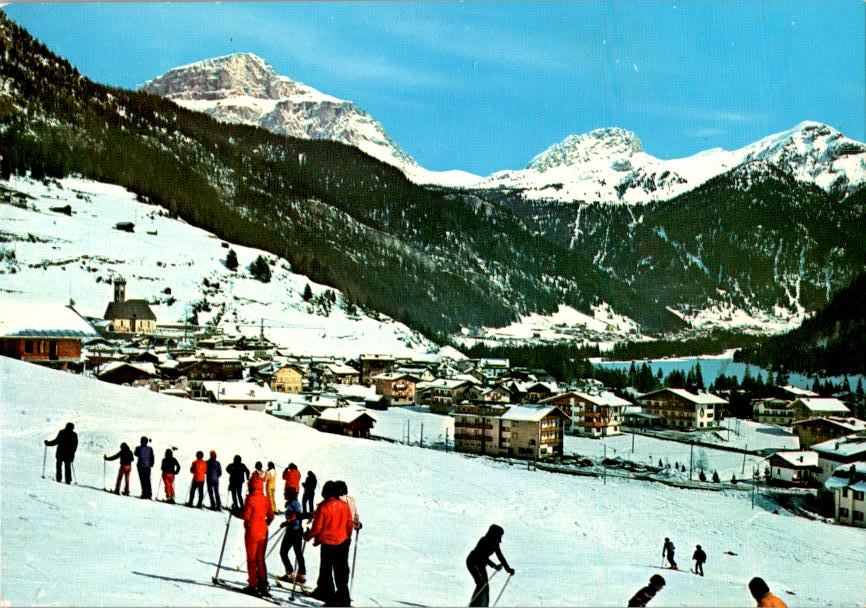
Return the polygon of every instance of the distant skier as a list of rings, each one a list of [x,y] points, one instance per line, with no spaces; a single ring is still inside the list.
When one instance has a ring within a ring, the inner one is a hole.
[[[241,509],[244,503],[242,493],[243,484],[250,478],[250,472],[246,465],[243,463],[240,455],[235,455],[233,462],[226,467],[226,471],[229,475],[229,490],[231,494],[234,510]]]
[[[489,580],[486,569],[488,565],[498,570],[504,567],[510,576],[516,572],[510,567],[501,552],[500,545],[504,530],[499,526],[494,524],[489,527],[487,532],[478,542],[475,547],[469,554],[466,560],[466,565],[476,585],[469,606],[489,606]],[[495,553],[499,560],[499,564],[494,563],[489,557]]]
[[[749,589],[753,597],[757,602],[756,606],[759,608],[787,608],[787,605],[778,597],[771,593],[765,581],[759,577],[754,577],[748,584]]]
[[[665,585],[665,579],[660,575],[656,574],[651,577],[648,585],[642,588],[629,600],[628,605],[630,607],[645,607],[649,602]]]
[[[671,540],[666,537],[664,542],[662,556],[664,560],[666,555],[671,569],[678,569],[674,557],[675,552],[675,548]]]
[[[206,480],[211,509],[219,511],[221,508],[221,501],[219,491],[219,479],[222,474],[222,468],[220,463],[217,459],[216,451],[210,450],[210,457],[207,461],[207,475]]]
[[[317,508],[314,515],[312,528],[305,534],[305,539],[321,545],[320,569],[316,588],[311,596],[322,601],[327,606],[350,606],[348,552],[349,554],[349,542],[353,529],[352,515],[348,504],[340,500],[334,482],[326,482],[322,491],[323,501]]]
[[[136,447],[134,454],[138,459],[137,464],[137,468],[140,479],[142,493],[140,497],[144,499],[151,499],[152,495],[151,478],[151,470],[155,463],[155,458],[153,450],[148,444],[148,437],[142,436],[140,441],[140,445]]]
[[[302,545],[303,535],[301,519],[312,517],[310,514],[303,514],[301,506],[297,499],[297,493],[293,488],[289,488],[289,499],[286,503],[285,516],[287,520],[280,525],[287,529],[280,548],[280,556],[285,569],[285,574],[277,579],[286,582],[296,582],[302,585],[306,582],[306,571]],[[290,549],[294,550],[297,563],[297,573],[294,573],[289,554]]]
[[[308,471],[307,476],[303,483],[303,487],[304,489],[302,501],[303,511],[306,513],[312,513],[314,509],[314,504],[315,492],[317,484],[317,480],[315,475],[312,471]]]
[[[103,460],[110,461],[120,459],[119,467],[114,494],[120,494],[121,479],[125,479],[125,488],[122,495],[129,496],[129,480],[132,462],[134,461],[134,456],[132,451],[124,441],[121,443],[119,451],[115,454],[111,456],[105,455]]]
[[[295,463],[290,463],[283,473],[281,478],[285,481],[284,490],[284,495],[287,501],[288,499],[288,489],[293,486],[299,494],[300,492],[300,481],[301,475]]]
[[[180,472],[181,468],[179,463],[173,455],[172,449],[166,449],[164,457],[161,463],[162,482],[165,487],[166,497],[166,502],[170,504],[175,504],[175,497],[174,484],[175,476]]]
[[[204,485],[207,474],[207,463],[203,460],[204,455],[202,451],[197,451],[196,455],[196,459],[191,465],[190,472],[193,476],[187,506],[193,506],[194,497],[196,492],[198,492],[198,499],[197,508],[202,508],[203,504],[203,493]]]
[[[269,591],[265,558],[268,535],[268,525],[273,521],[274,515],[269,502],[263,491],[263,478],[254,472],[248,483],[249,492],[246,498],[243,513],[237,512],[236,516],[244,520],[245,535],[244,539],[246,552],[248,573],[248,586],[243,590],[253,595],[269,595]]]
[[[70,421],[57,435],[53,440],[44,440],[44,446],[58,446],[55,453],[56,465],[56,482],[63,482],[63,471],[65,468],[66,483],[70,484],[72,480],[72,474],[71,469],[78,443],[77,435],[74,431],[74,424]]]
[[[267,468],[266,489],[266,494],[271,504],[272,511],[277,512],[275,497],[275,491],[276,475],[275,464],[272,462],[268,462]]]
[[[695,551],[693,555],[693,559],[695,562],[695,573],[704,576],[703,565],[706,560],[706,554],[702,549],[700,545],[697,545]]]

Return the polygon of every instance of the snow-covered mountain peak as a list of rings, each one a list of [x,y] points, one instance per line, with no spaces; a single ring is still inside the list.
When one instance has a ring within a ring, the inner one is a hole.
[[[643,147],[639,138],[632,132],[616,127],[597,129],[585,134],[572,134],[561,142],[551,147],[531,160],[527,168],[540,172],[544,172],[556,167],[571,166],[583,163],[609,159],[614,162],[626,160],[635,154],[643,152]],[[625,167],[625,163],[619,162],[621,166]]]
[[[356,104],[323,93],[309,86],[278,74],[274,68],[262,58],[252,53],[239,53],[206,60],[175,68],[141,86],[142,90],[165,97],[186,108],[203,112],[222,122],[255,125],[279,134],[306,139],[327,139],[353,146],[374,157],[399,169],[410,179],[418,183],[433,183],[452,186],[461,186],[479,182],[481,177],[460,171],[434,172],[423,169],[389,137],[380,123]]]

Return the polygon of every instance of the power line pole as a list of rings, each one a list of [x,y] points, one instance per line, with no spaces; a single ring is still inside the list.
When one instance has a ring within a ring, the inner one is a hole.
[[[690,446],[690,458],[689,477],[690,482],[692,479],[693,456],[693,451],[694,443],[693,440]]]

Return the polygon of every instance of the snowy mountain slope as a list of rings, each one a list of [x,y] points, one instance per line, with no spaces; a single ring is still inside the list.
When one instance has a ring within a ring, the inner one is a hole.
[[[142,90],[169,98],[184,107],[206,113],[223,122],[257,125],[274,132],[300,138],[333,140],[357,147],[369,155],[398,168],[415,183],[432,183],[451,186],[459,186],[477,182],[481,177],[460,171],[434,172],[423,169],[388,136],[380,123],[352,102],[341,100],[280,75],[266,61],[251,53],[238,53],[178,67],[140,86]]]
[[[534,471],[456,454],[322,434],[301,425],[279,421],[261,414],[163,396],[143,390],[115,386],[2,358],[0,364],[3,415],[0,421],[0,501],[2,598],[12,604],[163,605],[256,605],[258,601],[209,586],[225,529],[224,515],[110,495],[99,490],[103,485],[103,454],[146,433],[159,454],[172,444],[183,468],[176,485],[183,494],[190,479],[186,469],[196,450],[215,449],[224,464],[236,452],[247,461],[272,460],[280,467],[293,460],[303,472],[314,469],[320,480],[344,479],[357,500],[364,527],[360,534],[353,597],[356,606],[420,604],[434,606],[465,605],[473,589],[463,559],[492,522],[505,528],[502,550],[517,573],[501,598],[504,606],[622,605],[652,574],[661,573],[669,583],[652,604],[658,606],[752,605],[746,584],[755,574],[764,577],[777,594],[796,606],[856,606],[862,599],[862,565],[866,559],[863,531],[771,512],[762,500],[752,511],[748,492],[709,492],[678,490],[656,484],[566,476]],[[80,486],[67,486],[39,478],[43,453],[42,438],[52,437],[69,419],[75,421],[80,443],[75,464]],[[244,559],[241,525],[233,520],[223,561],[225,577],[241,582],[245,573],[234,570]],[[663,536],[670,536],[678,548],[682,572],[661,572],[658,568]],[[701,543],[709,557],[704,579],[684,571],[694,544]],[[309,575],[318,572],[318,551],[307,546]],[[273,553],[268,561],[271,572],[280,573],[279,558]],[[491,582],[495,594],[502,588],[503,573]],[[133,492],[139,490],[133,471]]]
[[[30,179],[14,178],[0,184],[4,200],[0,205],[0,268],[4,301],[44,301],[66,304],[72,298],[79,313],[101,318],[114,293],[110,281],[117,274],[127,279],[127,297],[148,299],[160,324],[183,323],[188,307],[196,305],[199,323],[215,322],[227,331],[258,335],[263,324],[266,337],[295,353],[355,356],[364,352],[416,353],[426,352],[432,344],[403,325],[385,317],[374,318],[360,311],[347,315],[342,294],[326,316],[324,307],[303,301],[304,288],[309,283],[315,296],[328,289],[290,271],[287,262],[263,251],[232,244],[240,265],[234,273],[224,266],[228,251],[215,236],[169,216],[162,208],[140,202],[134,195],[119,187],[70,177],[48,186]],[[271,261],[272,281],[264,284],[252,278],[246,268],[259,254]],[[113,229],[117,222],[133,221],[134,233]],[[71,215],[51,211],[50,207],[62,207],[70,205]]]
[[[789,130],[769,136],[737,150],[711,149],[686,158],[663,160],[647,154],[636,134],[617,128],[599,129],[583,135],[572,135],[537,156],[522,170],[496,172],[475,186],[479,188],[507,188],[521,191],[524,197],[531,200],[641,203],[672,198],[740,165],[757,161],[763,161],[794,176],[797,180],[815,184],[827,191],[851,192],[866,182],[866,144],[845,137],[835,129],[817,122],[805,121]]]

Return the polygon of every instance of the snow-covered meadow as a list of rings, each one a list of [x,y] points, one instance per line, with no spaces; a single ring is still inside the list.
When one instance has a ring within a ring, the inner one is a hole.
[[[621,605],[659,569],[662,539],[668,535],[677,546],[682,572],[661,572],[669,582],[652,606],[723,606],[752,604],[746,585],[751,576],[760,575],[792,606],[854,606],[863,602],[866,541],[862,530],[798,518],[761,501],[753,511],[748,494],[677,489],[644,482],[566,476],[443,451],[329,435],[266,415],[159,395],[1,358],[0,363],[0,535],[0,597],[11,604],[138,605],[253,605],[260,601],[210,586],[226,523],[225,515],[103,493],[103,454],[114,451],[122,440],[134,445],[143,433],[152,438],[156,454],[173,445],[183,468],[177,484],[182,493],[189,483],[187,468],[196,450],[216,449],[224,465],[237,452],[247,461],[296,462],[303,473],[312,468],[321,480],[344,479],[357,500],[364,527],[360,535],[353,599],[356,606],[420,604],[446,607],[468,603],[473,585],[463,563],[466,554],[492,522],[504,526],[503,552],[517,571],[499,605]],[[68,421],[75,421],[80,443],[75,463],[79,485],[68,486],[41,479],[44,438],[51,438]],[[224,556],[227,577],[241,582],[246,574],[232,570],[244,560],[241,527],[234,520]],[[697,542],[708,554],[705,579],[692,575],[684,568]],[[308,567],[313,577],[318,569],[318,554],[308,547]],[[268,562],[273,572],[280,573],[276,551]],[[500,573],[491,586],[497,594],[505,578]]]
[[[214,235],[168,216],[162,208],[138,201],[134,195],[121,187],[70,177],[48,185],[22,177],[0,182],[0,191],[9,201],[0,202],[0,269],[3,279],[0,288],[4,301],[66,303],[73,299],[80,314],[101,318],[113,296],[112,278],[118,274],[127,280],[126,299],[148,299],[160,325],[182,323],[192,304],[207,299],[210,310],[197,313],[200,324],[217,320],[226,331],[257,335],[263,329],[266,337],[297,354],[356,356],[363,352],[413,354],[425,352],[432,344],[404,325],[381,315],[346,314],[340,293],[328,314],[302,298],[307,283],[315,296],[329,289],[291,271],[287,262],[260,250],[230,244],[240,262],[236,272],[225,267],[228,248]],[[271,262],[271,282],[263,283],[251,277],[246,267],[260,255]],[[134,222],[134,233],[115,229],[118,222]],[[51,207],[60,207],[71,206],[71,215],[51,211]]]

